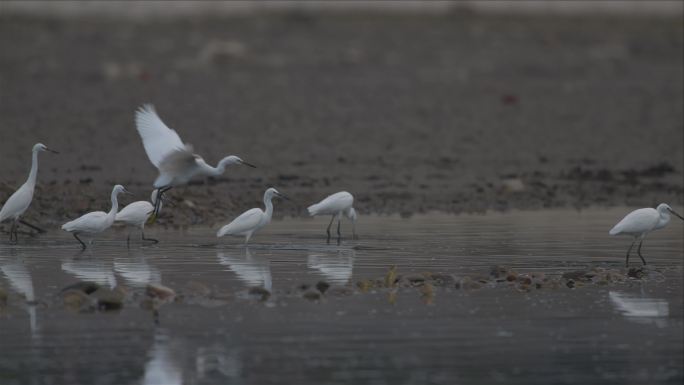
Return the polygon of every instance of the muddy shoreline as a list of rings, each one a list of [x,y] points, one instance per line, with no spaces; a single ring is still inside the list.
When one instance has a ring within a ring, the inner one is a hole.
[[[453,213],[493,210],[599,206],[650,206],[662,202],[684,204],[682,192],[684,123],[683,28],[679,21],[658,19],[503,17],[467,15],[411,16],[289,14],[227,18],[195,18],[173,21],[56,20],[41,18],[0,16],[0,194],[0,203],[27,177],[32,143],[40,141],[61,151],[61,155],[41,154],[38,189],[26,219],[52,227],[89,210],[106,209],[112,184],[123,183],[141,199],[148,198],[155,171],[147,159],[133,125],[133,110],[142,103],[153,102],[162,118],[213,165],[226,154],[237,154],[258,166],[257,170],[234,168],[218,179],[200,180],[169,195],[177,205],[161,214],[160,225],[214,225],[260,203],[264,189],[273,185],[295,199],[293,203],[276,203],[275,216],[303,216],[305,206],[335,191],[347,190],[355,194],[358,212],[408,215],[434,210]]]

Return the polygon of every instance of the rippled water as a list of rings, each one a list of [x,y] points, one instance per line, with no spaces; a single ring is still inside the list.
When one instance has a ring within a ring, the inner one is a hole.
[[[415,290],[399,290],[395,297],[383,289],[340,296],[327,295],[317,303],[299,297],[297,286],[324,281],[336,286],[350,286],[362,279],[382,277],[395,264],[400,273],[427,272],[466,275],[487,274],[490,266],[505,264],[521,272],[541,271],[551,275],[596,266],[621,269],[630,239],[609,237],[606,232],[627,210],[611,210],[518,212],[469,216],[362,217],[358,227],[360,240],[327,245],[324,236],[327,219],[288,219],[275,222],[254,237],[249,249],[242,248],[240,239],[215,240],[213,229],[202,228],[185,231],[148,231],[147,235],[161,239],[160,245],[126,249],[124,232],[110,232],[82,254],[73,238],[55,231],[38,238],[22,239],[18,246],[0,245],[0,286],[10,293],[8,306],[0,307],[0,384],[344,384],[432,384],[483,383],[558,384],[619,383],[682,383],[684,359],[682,273],[684,246],[680,221],[648,237],[642,252],[659,273],[646,281],[522,292],[500,285],[473,290],[439,289],[428,302]],[[60,289],[79,280],[94,281],[108,287],[125,286],[141,297],[148,283],[159,283],[182,291],[190,282],[201,283],[218,295],[163,305],[156,320],[151,311],[129,303],[117,312],[74,313],[64,308],[57,299]],[[265,302],[249,299],[246,288],[254,286],[265,287],[274,294]]]

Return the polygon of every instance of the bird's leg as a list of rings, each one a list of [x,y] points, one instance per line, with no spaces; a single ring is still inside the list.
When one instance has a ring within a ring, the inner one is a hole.
[[[330,233],[330,229],[335,218],[335,214],[334,216],[333,214],[330,222],[328,226],[326,231],[327,233],[327,243],[330,243],[331,234]]]
[[[250,232],[251,233],[247,233],[246,236],[244,244],[246,247],[251,237],[252,233]]]
[[[157,198],[155,203],[154,214],[152,214],[156,217],[157,216],[160,209],[161,204],[163,196],[163,194],[172,188],[173,187],[163,187],[165,188],[160,188],[158,189]]]
[[[18,236],[16,231],[17,225],[17,220],[13,221],[10,230],[10,244],[14,244],[18,243]]]
[[[643,238],[640,242],[637,250],[638,254],[641,259],[643,263],[643,265],[645,265],[647,264],[644,258],[641,253],[641,247],[643,242]]]
[[[74,238],[82,245],[82,250],[85,250],[86,248],[86,244],[78,237],[76,233],[73,233]]]
[[[340,229],[341,225],[341,215],[340,217],[338,214],[337,236],[338,234],[337,243],[339,245],[341,241],[341,233]]]
[[[152,238],[146,238],[144,234],[144,230],[141,230],[142,236],[142,240],[145,241],[150,241],[156,244],[160,242],[156,239]]]
[[[626,267],[628,267],[629,257],[631,250],[632,249],[635,242],[636,242],[636,237],[631,244],[627,252],[626,257]]]
[[[127,248],[130,248],[130,231],[127,236]]]
[[[39,227],[25,221],[20,219],[19,222],[20,223],[24,225],[33,229],[39,233],[43,233],[47,232],[43,229]]]

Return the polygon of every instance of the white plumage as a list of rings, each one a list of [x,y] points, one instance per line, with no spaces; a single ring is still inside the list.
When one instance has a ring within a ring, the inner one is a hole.
[[[17,242],[17,228],[20,218],[31,204],[37,178],[38,160],[38,153],[42,151],[48,151],[56,153],[56,151],[49,149],[44,144],[38,143],[32,147],[32,163],[29,175],[25,183],[10,196],[0,210],[0,222],[10,219],[13,221],[10,231],[10,242]]]
[[[80,234],[96,234],[102,232],[110,227],[114,222],[118,209],[118,204],[117,195],[120,193],[128,193],[122,185],[115,185],[111,193],[111,200],[112,206],[108,214],[102,211],[90,212],[76,219],[62,225],[62,229],[73,234],[76,239],[81,243],[83,250],[87,247],[78,236]]]
[[[216,176],[222,174],[227,166],[233,164],[243,164],[254,168],[254,166],[233,155],[223,158],[216,167],[209,166],[199,155],[193,153],[193,149],[191,145],[183,143],[176,131],[168,127],[160,118],[151,104],[145,104],[136,111],[135,120],[137,130],[141,138],[146,152],[151,162],[158,169],[159,174],[152,186],[160,190],[160,200],[165,191],[175,186],[186,184],[196,175]],[[158,205],[155,209],[155,215],[159,210]]]
[[[637,251],[645,266],[646,262],[640,252],[643,241],[646,235],[652,231],[665,227],[669,222],[671,218],[670,214],[673,214],[684,220],[682,216],[673,211],[671,207],[665,203],[661,203],[656,209],[650,208],[645,208],[634,210],[628,214],[609,231],[609,235],[627,235],[635,237],[627,252],[626,259],[626,265],[628,265],[629,257],[632,248],[637,239],[641,239]]]
[[[336,217],[338,221],[337,233],[338,235],[338,244],[341,236],[340,225],[342,215],[344,215],[352,221],[353,238],[357,238],[355,229],[355,225],[357,218],[357,214],[353,207],[354,198],[349,192],[343,191],[332,194],[316,204],[309,206],[307,210],[311,216],[322,215],[333,215],[327,229],[328,243],[330,239],[330,229]]]
[[[142,236],[142,240],[147,240],[158,244],[158,240],[151,238],[146,238],[144,234],[144,228],[154,211],[154,207],[153,203],[156,202],[158,194],[156,189],[152,193],[150,198],[152,203],[145,201],[138,201],[130,203],[116,214],[115,221],[123,223],[127,226],[135,227],[141,230]],[[159,210],[161,210],[162,202],[160,202]],[[128,242],[130,241],[130,235],[129,233]]]
[[[274,196],[279,196],[285,198],[285,196],[280,193],[274,188],[270,188],[265,191],[264,199],[265,211],[258,208],[253,208],[243,213],[228,224],[220,228],[217,233],[217,237],[221,237],[226,235],[241,236],[245,236],[245,244],[247,244],[253,233],[263,227],[271,221],[273,210],[272,200]]]

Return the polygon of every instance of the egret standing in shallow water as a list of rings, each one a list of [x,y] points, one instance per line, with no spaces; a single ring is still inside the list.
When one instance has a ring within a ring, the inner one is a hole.
[[[125,225],[139,228],[141,231],[143,241],[150,241],[156,244],[159,240],[152,238],[146,238],[144,232],[145,225],[152,216],[156,203],[158,196],[158,190],[153,190],[150,198],[152,203],[145,201],[137,201],[129,204],[116,214],[115,221],[124,223]],[[127,238],[127,245],[130,245],[130,231]],[[162,202],[159,202],[159,210],[161,210]]]
[[[191,145],[183,143],[177,133],[164,124],[151,104],[146,104],[137,110],[135,119],[137,130],[141,137],[146,152],[151,162],[159,171],[159,175],[153,185],[159,192],[159,198],[155,207],[155,217],[159,210],[159,204],[164,193],[173,187],[186,184],[196,175],[215,176],[221,175],[225,170],[226,166],[234,164],[242,164],[254,168],[254,166],[233,155],[223,158],[216,167],[209,166],[203,158],[194,153]]]
[[[66,231],[72,233],[75,238],[81,243],[83,251],[86,249],[86,244],[77,236],[80,234],[88,234],[92,235],[103,232],[113,224],[118,210],[118,204],[117,195],[120,193],[132,194],[125,189],[122,185],[115,185],[111,193],[111,199],[112,207],[108,213],[101,211],[91,212],[64,224],[61,228]]]
[[[253,233],[263,227],[271,221],[273,210],[272,198],[276,196],[286,199],[289,199],[274,188],[270,188],[266,190],[263,200],[265,207],[265,211],[258,208],[253,208],[245,212],[239,216],[230,223],[222,227],[217,233],[217,237],[221,237],[225,235],[245,236],[245,244],[248,243]]]
[[[357,215],[356,212],[352,206],[354,199],[352,195],[349,192],[343,191],[331,195],[319,202],[308,207],[308,211],[311,216],[322,215],[331,215],[332,217],[326,231],[327,233],[327,240],[329,243],[331,235],[330,229],[336,217],[338,221],[337,231],[339,244],[341,236],[340,228],[341,216],[344,215],[352,221],[352,228],[353,238],[356,239],[355,223],[357,219]]]
[[[0,222],[10,219],[13,220],[10,231],[10,243],[16,243],[18,239],[17,229],[18,223],[22,223],[43,233],[43,230],[20,219],[21,215],[27,210],[31,203],[37,178],[38,160],[38,153],[42,151],[49,151],[54,153],[58,153],[41,143],[36,143],[32,149],[32,164],[28,178],[22,186],[10,196],[0,211]]]
[[[665,227],[671,219],[670,214],[674,214],[681,219],[684,220],[682,216],[673,211],[671,207],[665,203],[661,203],[656,209],[650,208],[644,208],[635,210],[626,215],[623,219],[610,230],[609,235],[629,235],[635,238],[627,251],[626,258],[626,266],[628,266],[630,252],[635,242],[639,239],[640,241],[637,252],[644,265],[647,263],[641,253],[641,246],[646,235],[652,231]]]

